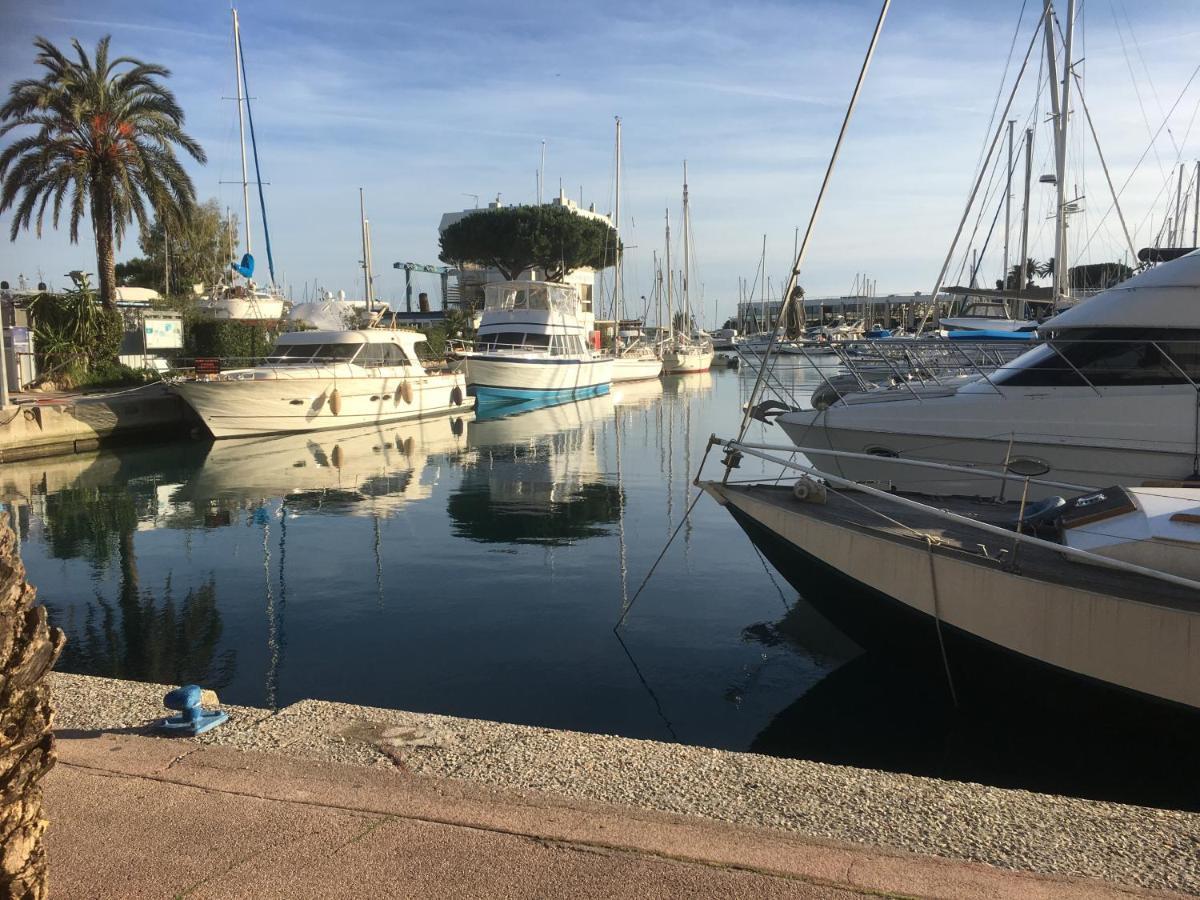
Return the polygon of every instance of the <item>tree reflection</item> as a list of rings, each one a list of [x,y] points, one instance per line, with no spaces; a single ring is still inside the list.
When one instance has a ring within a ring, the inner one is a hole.
[[[495,485],[471,483],[474,479],[467,478],[461,489],[450,495],[447,511],[455,524],[455,534],[481,542],[528,543],[563,545],[577,540],[609,534],[609,526],[617,523],[623,502],[623,494],[616,485],[599,482],[582,484],[565,496],[554,496],[557,492],[549,484],[540,490],[536,485],[511,482],[502,486],[502,496],[497,496]]]
[[[223,628],[212,578],[187,593],[181,602],[176,600],[169,576],[160,599],[136,588],[136,572],[130,579],[123,564],[120,598],[116,604],[100,596],[88,603],[81,618],[74,607],[63,617],[60,613],[53,616],[70,636],[61,659],[61,668],[77,673],[171,684],[195,682],[217,689],[230,684],[237,664],[232,650],[217,654]]]

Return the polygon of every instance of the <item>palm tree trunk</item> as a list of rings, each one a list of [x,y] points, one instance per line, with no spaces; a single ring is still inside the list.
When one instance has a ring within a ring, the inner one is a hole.
[[[116,287],[112,204],[110,197],[102,191],[93,189],[92,204],[92,216],[97,254],[97,261],[101,303],[107,309],[115,309]]]
[[[51,704],[46,676],[62,649],[65,639],[61,629],[49,627],[45,606],[35,605],[36,590],[25,581],[25,572],[17,552],[15,535],[9,527],[7,514],[0,517],[0,735],[4,736],[0,744],[0,900],[38,900],[47,896],[47,863],[42,837],[48,823],[42,814],[42,794],[39,782],[55,762]]]

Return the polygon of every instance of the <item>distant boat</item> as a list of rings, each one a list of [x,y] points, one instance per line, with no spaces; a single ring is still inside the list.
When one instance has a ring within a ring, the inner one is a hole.
[[[608,392],[612,380],[613,360],[588,343],[594,332],[591,313],[585,311],[578,291],[573,284],[533,281],[489,283],[486,287],[484,309],[473,346],[463,349],[467,385],[481,404],[534,400],[552,401],[578,399]]]
[[[683,188],[683,246],[684,262],[682,284],[682,330],[676,327],[673,305],[673,281],[670,259],[670,235],[669,218],[666,227],[666,257],[668,338],[662,349],[663,374],[680,374],[707,371],[711,366],[715,353],[712,340],[704,331],[695,331],[691,315],[689,286],[690,276],[690,218],[686,163],[685,161]]]
[[[214,437],[222,438],[275,433],[313,431],[419,418],[471,410],[463,375],[424,368],[416,346],[426,340],[420,332],[376,329],[343,331],[307,331],[282,334],[264,363],[253,367],[196,376],[170,385],[196,412]]]

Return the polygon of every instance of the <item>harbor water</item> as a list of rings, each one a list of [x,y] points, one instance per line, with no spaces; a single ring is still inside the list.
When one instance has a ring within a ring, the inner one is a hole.
[[[692,486],[711,434],[735,435],[755,374],[745,368],[618,385],[607,395],[547,408],[506,410],[371,428],[218,442],[191,440],[5,465],[0,473],[0,496],[14,513],[29,579],[69,639],[59,669],[128,679],[212,686],[225,702],[274,708],[312,698],[768,753],[1163,806],[1199,808],[1195,726],[1166,714],[1132,720],[1038,708],[1036,698],[1017,696],[986,709],[956,709],[940,680],[863,652],[824,620],[768,565],[723,508]],[[819,376],[801,364],[778,368],[773,377],[802,400]],[[777,478],[779,468],[745,458],[734,479]],[[779,429],[754,422],[753,438],[784,443]],[[719,452],[712,452],[704,473],[719,476]],[[639,595],[639,586],[666,546],[663,558]],[[612,627],[637,595],[621,630]]]

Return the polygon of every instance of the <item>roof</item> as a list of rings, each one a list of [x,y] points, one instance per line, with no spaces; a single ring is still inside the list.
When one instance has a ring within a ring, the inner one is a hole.
[[[1147,270],[1047,320],[1039,327],[1041,332],[1080,328],[1200,329],[1200,251],[1194,251],[1182,257]]]

